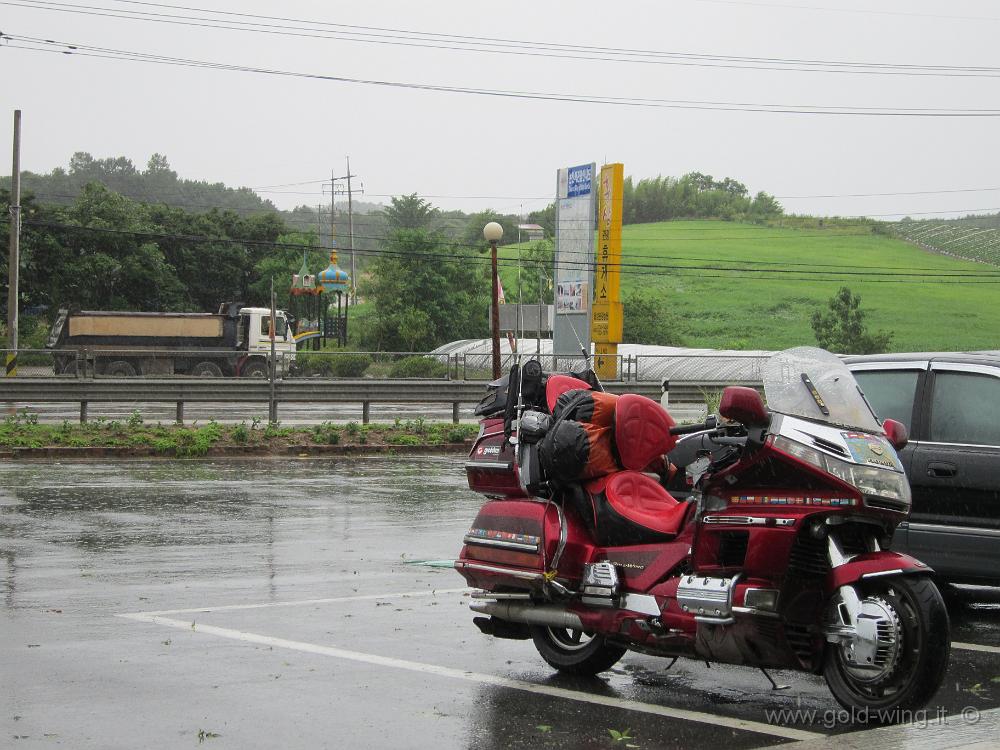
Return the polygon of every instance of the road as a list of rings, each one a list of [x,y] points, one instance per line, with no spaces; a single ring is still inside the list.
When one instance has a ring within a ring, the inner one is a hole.
[[[460,456],[409,458],[142,461],[117,463],[0,463],[0,747],[193,748],[313,747],[432,748],[753,748],[793,742],[792,747],[945,747],[996,740],[1000,695],[1000,606],[988,591],[952,607],[955,647],[945,684],[926,716],[948,721],[875,730],[842,716],[820,677],[776,672],[791,689],[775,693],[758,670],[681,661],[666,672],[666,660],[630,654],[601,679],[570,679],[552,674],[528,642],[491,640],[473,627],[464,582],[449,566],[481,501],[466,488]],[[962,710],[978,712],[978,722],[962,720]],[[776,720],[779,709],[806,712]],[[629,734],[617,742],[610,731]]]

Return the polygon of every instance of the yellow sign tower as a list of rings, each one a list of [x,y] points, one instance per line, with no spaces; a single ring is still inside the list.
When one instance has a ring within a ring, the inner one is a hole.
[[[591,332],[595,347],[595,369],[599,377],[606,380],[615,380],[619,379],[617,349],[622,340],[623,322],[623,308],[620,296],[620,278],[623,190],[623,163],[602,165],[598,193],[598,240],[596,256],[595,297],[593,308]]]

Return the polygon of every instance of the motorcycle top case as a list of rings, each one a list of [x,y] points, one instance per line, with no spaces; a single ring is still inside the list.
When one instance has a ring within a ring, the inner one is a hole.
[[[518,469],[515,460],[515,448],[506,438],[504,432],[504,420],[500,418],[482,420],[480,433],[473,446],[465,466],[470,489],[489,497],[528,497],[521,485]]]

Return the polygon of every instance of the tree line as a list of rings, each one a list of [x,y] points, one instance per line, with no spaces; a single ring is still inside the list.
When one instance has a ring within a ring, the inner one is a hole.
[[[220,302],[238,300],[254,305],[268,305],[271,279],[275,278],[279,307],[290,309],[289,281],[305,259],[314,274],[328,265],[322,223],[305,207],[283,213],[248,189],[180,179],[163,156],[155,153],[142,171],[124,157],[96,159],[81,151],[73,156],[67,169],[57,168],[47,175],[25,174],[22,199],[21,307],[28,312],[63,308],[150,311],[215,311]],[[472,214],[439,210],[416,194],[393,197],[387,206],[357,222],[357,290],[364,303],[352,318],[352,340],[362,349],[421,351],[451,340],[488,336],[489,275],[483,226],[493,220],[504,226],[503,244],[517,241],[520,217],[488,210]],[[680,178],[626,179],[624,213],[626,223],[693,217],[754,219],[782,213],[779,203],[763,192],[751,198],[744,184],[691,172]],[[507,301],[551,302],[552,243],[547,241],[521,247],[523,269],[519,283],[507,289]],[[637,342],[670,343],[654,332],[672,329],[651,313],[655,305],[638,295],[627,306],[643,311],[627,317],[650,324],[631,332]],[[1,309],[6,306],[8,212],[0,216],[4,250],[0,255]],[[554,204],[528,216],[528,221],[554,231]],[[0,205],[9,205],[9,177],[0,179]],[[343,227],[338,223],[339,247],[347,245]]]

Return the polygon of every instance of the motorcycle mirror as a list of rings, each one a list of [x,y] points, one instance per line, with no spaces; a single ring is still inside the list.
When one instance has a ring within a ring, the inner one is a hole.
[[[900,422],[892,419],[885,419],[883,423],[883,429],[891,445],[897,450],[901,450],[908,444],[908,432],[906,426]]]
[[[763,426],[768,423],[769,413],[760,395],[755,389],[742,386],[730,386],[724,389],[719,406],[719,414],[725,419],[738,422],[746,426]]]

